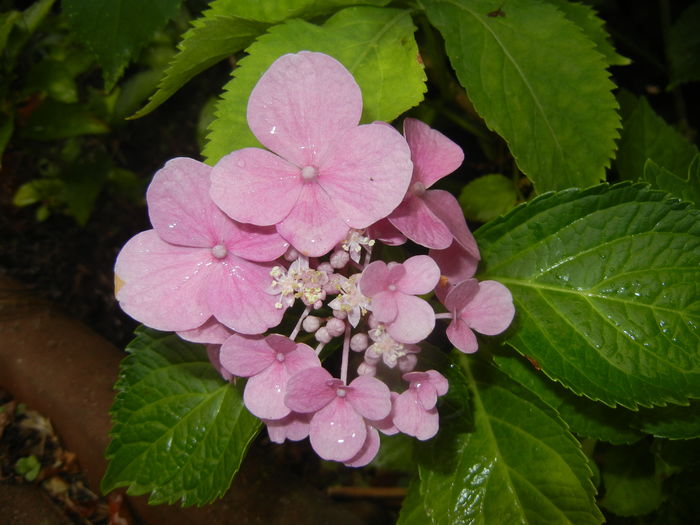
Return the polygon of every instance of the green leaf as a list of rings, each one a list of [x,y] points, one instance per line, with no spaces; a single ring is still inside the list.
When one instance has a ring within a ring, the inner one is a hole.
[[[67,104],[46,99],[41,104],[28,118],[23,128],[20,128],[20,135],[25,138],[48,141],[83,135],[109,133],[110,129],[105,122],[95,116],[85,105],[77,103],[73,104]]]
[[[659,506],[663,500],[662,479],[656,467],[654,456],[650,453],[648,443],[642,442],[631,446],[611,447],[600,453],[601,473],[605,491],[604,497],[600,501],[601,506],[620,516],[638,516],[648,514]]]
[[[70,25],[80,40],[92,51],[103,70],[105,89],[109,92],[121,76],[127,64],[151,39],[156,31],[165,25],[167,21],[177,13],[181,0],[62,0],[63,11]]]
[[[334,11],[340,8],[360,4],[364,5],[383,6],[388,4],[391,0],[277,0],[273,2],[256,0],[215,0],[210,6],[213,13],[239,17],[266,23],[275,23],[292,18],[309,18]]]
[[[259,144],[248,128],[246,117],[247,101],[250,93],[264,71],[281,55],[305,50],[321,52],[331,55],[345,65],[354,76],[362,91],[364,106],[362,120],[367,123],[376,120],[390,121],[422,100],[425,89],[425,74],[418,60],[418,49],[413,35],[415,28],[408,11],[396,9],[365,7],[343,9],[327,20],[322,27],[300,20],[290,20],[273,28],[246,50],[250,55],[240,61],[240,65],[234,72],[235,78],[228,83],[217,109],[217,118],[210,127],[209,141],[203,152],[209,163],[214,163],[223,156],[234,150]]]
[[[35,455],[31,455],[19,458],[15,464],[15,471],[22,476],[29,482],[35,481],[41,469],[41,464]]]
[[[607,65],[629,65],[631,62],[629,58],[619,55],[615,50],[610,40],[610,36],[604,28],[604,22],[597,14],[594,8],[586,4],[564,0],[543,0],[547,3],[551,4],[564,13],[567,19],[579,26],[587,37],[595,43],[596,50],[604,56]]]
[[[678,470],[686,469],[689,467],[696,467],[700,466],[700,439],[669,440],[663,439],[655,439],[652,448],[655,455],[672,468]]]
[[[146,105],[131,117],[138,118],[147,115],[166,100],[188,81],[196,75],[226,57],[239,51],[251,43],[255,37],[262,33],[267,26],[263,24],[238,18],[223,16],[207,16],[212,10],[205,12],[204,17],[195,21],[192,28],[185,33],[182,40],[178,46],[179,52],[172,60],[159,84],[158,89]]]
[[[14,10],[3,13],[0,13],[0,53],[3,52],[9,36],[16,21],[21,17],[21,12]]]
[[[479,222],[487,222],[494,219],[513,208],[517,201],[517,189],[511,180],[501,174],[488,174],[480,177],[466,184],[461,191],[459,201],[467,219]]]
[[[417,475],[411,482],[406,496],[403,500],[400,513],[396,525],[425,525],[430,523],[430,519],[426,513],[424,504],[425,502],[420,493],[420,481]]]
[[[651,159],[648,159],[644,165],[642,180],[651,184],[652,187],[671,193],[684,200],[700,205],[700,153],[693,158],[690,164],[686,177],[682,178],[667,169],[660,166]]]
[[[634,422],[639,429],[656,437],[672,439],[688,439],[700,437],[700,401],[694,400],[687,406],[670,405],[666,407],[661,407],[640,410]]]
[[[555,410],[575,434],[582,437],[592,438],[616,444],[627,444],[635,442],[642,438],[643,434],[634,428],[634,413],[621,408],[613,409],[607,406],[577,395],[555,382],[550,380],[537,368],[539,364],[530,362],[525,358],[514,353],[511,348],[498,349],[494,354],[494,361],[498,368],[537,396]]]
[[[106,453],[110,461],[100,489],[105,493],[128,484],[128,493],[138,495],[151,492],[150,504],[172,503],[180,499],[184,505],[203,505],[222,495],[228,488],[260,426],[260,422],[245,409],[240,394],[233,385],[224,382],[210,364],[203,346],[185,342],[175,335],[140,328],[135,339],[126,350],[131,354],[123,361],[116,388],[119,392],[111,411],[113,419],[112,440]]]
[[[0,168],[2,165],[2,160],[4,151],[9,141],[12,136],[14,129],[14,115],[9,115],[1,111],[0,112]]]
[[[530,0],[512,0],[495,10],[499,3],[488,0],[425,0],[428,17],[443,35],[450,61],[475,108],[491,128],[506,140],[519,167],[533,182],[539,192],[596,184],[605,178],[605,170],[613,154],[619,121],[617,107],[603,57],[578,27],[553,6]]]
[[[699,153],[697,147],[689,142],[652,110],[645,98],[640,98],[635,106],[624,120],[616,161],[617,169],[622,179],[635,181],[643,176],[645,162],[650,159],[660,166],[674,173],[679,177],[684,177],[693,158]]]
[[[446,437],[442,431],[437,438],[428,443],[429,451],[419,465],[421,497],[425,503],[424,510],[433,524],[476,523],[525,523],[530,524],[569,523],[576,524],[601,523],[602,517],[594,502],[595,490],[590,480],[591,472],[579,445],[553,410],[494,368],[465,359],[464,368],[471,384],[475,428],[473,432]],[[453,439],[455,446],[445,446],[445,438]]]
[[[545,195],[518,207],[506,216],[481,227],[475,235],[481,250],[483,270],[478,278],[498,280],[509,288],[514,297],[516,318],[508,334],[508,342],[524,355],[533,358],[547,376],[560,382],[575,392],[610,405],[621,404],[629,408],[673,403],[684,404],[689,397],[700,397],[700,356],[698,352],[700,319],[700,212],[662,192],[647,189],[646,185],[624,183],[613,186],[602,185],[582,191],[573,189]]]
[[[700,81],[700,33],[698,29],[700,25],[700,3],[696,2],[682,12],[671,28],[668,35],[667,50],[670,63],[670,89],[683,83]]]

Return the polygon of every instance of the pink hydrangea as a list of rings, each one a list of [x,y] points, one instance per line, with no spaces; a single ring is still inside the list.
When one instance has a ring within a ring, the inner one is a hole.
[[[362,273],[360,288],[362,294],[371,299],[371,308],[374,319],[385,325],[388,333],[395,340],[402,343],[416,343],[426,338],[435,326],[435,314],[430,304],[415,295],[429,293],[434,289],[440,279],[440,271],[437,265],[429,256],[420,255],[409,258],[403,263],[376,261],[369,264]]]
[[[344,66],[328,55],[311,52],[282,55],[262,76],[250,95],[247,113],[248,123],[254,135],[269,151],[251,147],[236,151],[222,158],[213,169],[211,195],[224,212],[236,220],[262,226],[272,226],[300,252],[307,256],[322,256],[345,238],[350,228],[363,229],[389,214],[402,200],[410,182],[412,167],[408,145],[401,135],[384,123],[358,125],[362,112],[361,89]]]
[[[313,414],[310,424],[309,436],[312,447],[324,459],[353,463],[359,459],[362,451],[366,452],[375,448],[366,441],[374,439],[372,430],[368,431],[367,421],[381,421],[391,412],[391,400],[389,388],[378,379],[367,376],[358,376],[347,386],[341,379],[336,379],[322,367],[304,369],[291,377],[287,385],[286,405],[295,412]]]
[[[438,397],[446,394],[448,387],[448,380],[434,369],[426,372],[411,372],[403,375],[403,379],[409,382],[409,388],[395,399],[392,411],[394,424],[398,430],[406,434],[414,436],[420,440],[426,440],[432,438],[437,432],[439,428],[439,418],[436,406]]]
[[[455,286],[447,295],[444,304],[451,312],[453,317],[446,331],[447,337],[458,350],[467,353],[474,353],[478,348],[478,343],[474,331],[486,335],[496,335],[504,331],[511,323],[515,312],[512,296],[507,288],[498,282],[489,280],[480,282],[475,279],[470,279]]]
[[[203,327],[212,318],[235,331],[248,334],[261,333],[281,322],[283,311],[274,307],[275,299],[266,292],[270,279],[271,261],[283,255],[289,244],[272,228],[237,223],[221,212],[209,197],[210,167],[193,159],[177,158],[171,160],[156,173],[146,195],[153,229],[138,234],[124,246],[117,258],[115,272],[118,285],[116,296],[125,312],[139,321],[153,328],[166,331],[188,331]]]
[[[279,334],[271,334],[264,338],[245,336],[234,334],[222,345],[219,357],[222,366],[234,376],[249,377],[244,392],[244,402],[249,411],[261,419],[280,420],[292,412],[284,402],[288,378],[304,369],[321,366],[320,360],[309,346],[302,343],[297,343]]]

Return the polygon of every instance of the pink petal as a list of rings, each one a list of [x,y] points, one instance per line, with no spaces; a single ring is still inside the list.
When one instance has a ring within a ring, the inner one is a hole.
[[[288,415],[291,411],[285,404],[286,387],[289,376],[284,365],[275,360],[271,365],[258,374],[249,378],[244,391],[244,403],[250,412],[257,417],[264,419],[279,419]]]
[[[229,217],[241,222],[264,226],[277,224],[287,216],[297,201],[303,185],[299,167],[293,165],[281,158],[265,150],[254,148],[246,148],[234,152],[222,158],[212,169],[210,195],[213,200]]]
[[[426,255],[419,255],[411,257],[403,262],[403,266],[406,271],[405,275],[396,283],[397,289],[406,294],[419,295],[426,294],[433,291],[439,280],[440,276],[440,270],[436,262],[430,257]]]
[[[266,292],[270,282],[270,271],[273,265],[269,263],[257,263],[244,260],[230,254],[226,259],[214,262],[209,270],[211,275],[207,297],[212,312],[218,320],[233,330],[243,334],[258,334],[278,325],[285,311],[275,307],[276,298]]]
[[[288,407],[295,412],[306,413],[316,412],[325,406],[336,398],[337,394],[335,388],[329,388],[327,382],[333,379],[330,373],[320,366],[316,367],[305,369],[293,375],[288,381],[285,402]]]
[[[162,241],[154,230],[148,230],[137,235],[128,241],[119,254],[115,266],[115,273],[124,283],[115,295],[121,307],[128,315],[152,328],[167,331],[190,330],[202,325],[212,314],[206,299],[206,287],[208,283],[208,272],[202,270],[212,258],[208,249],[183,247],[169,244]]]
[[[427,380],[416,385],[412,385],[419,401],[424,410],[429,410],[435,407],[438,397],[435,387],[429,380]]]
[[[178,336],[187,341],[198,343],[221,345],[233,332],[223,324],[218,322],[214,317],[210,317],[205,323],[198,327],[190,330],[180,331],[177,332]]]
[[[343,462],[348,461],[358,454],[364,444],[367,432],[366,425],[361,415],[356,412],[352,405],[342,398],[336,397],[333,401],[316,413],[312,419],[309,433],[311,445],[321,458]]]
[[[233,374],[240,377],[249,377],[258,374],[276,361],[274,352],[269,346],[265,339],[258,337],[244,336],[237,334],[233,334],[222,345],[219,358],[223,367]]]
[[[328,55],[304,51],[296,54],[285,55],[276,60],[261,77],[249,97],[247,115],[249,125],[253,133],[263,145],[299,166],[316,165],[317,158],[324,153],[324,146],[343,130],[358,125],[362,110],[362,99],[360,89],[352,76],[342,64]]]
[[[459,319],[453,319],[446,329],[446,334],[450,342],[459,350],[465,353],[475,353],[478,349],[478,343],[474,333],[465,322],[458,318]]]
[[[407,390],[398,397],[394,404],[394,423],[401,432],[414,436],[420,440],[426,440],[431,438],[436,435],[439,428],[439,417],[436,409],[424,410],[420,402],[415,394],[412,390]]]
[[[370,238],[379,240],[384,244],[391,246],[396,246],[404,244],[407,239],[396,227],[391,224],[388,219],[381,219],[369,227],[366,233]]]
[[[287,337],[279,334],[271,334],[265,337],[266,344],[275,352],[280,352],[286,354],[292,352],[297,349],[297,344],[291,340]]]
[[[340,219],[348,226],[359,229],[365,228],[390,214],[403,200],[410,181],[412,168],[408,146],[402,136],[390,126],[375,123],[361,126],[350,129],[329,146],[329,150],[319,167],[318,181],[333,201]]]
[[[395,320],[398,313],[396,299],[396,293],[388,292],[380,292],[372,297],[371,308],[375,320],[382,323],[389,323]]]
[[[440,268],[441,274],[445,279],[440,282],[436,289],[436,294],[439,300],[444,303],[447,295],[455,285],[473,277],[478,266],[478,260],[471,255],[465,250],[457,242],[453,242],[450,247],[444,250],[432,250],[428,253],[436,262]]]
[[[206,344],[207,355],[209,360],[212,365],[222,377],[226,381],[231,381],[233,378],[232,374],[231,374],[221,365],[219,357],[221,344]]]
[[[443,221],[437,217],[425,202],[423,198],[414,195],[410,195],[389,215],[388,220],[405,236],[421,246],[434,249],[443,249],[448,247],[453,239],[453,234]]]
[[[294,351],[285,355],[285,360],[284,362],[289,375],[291,376],[305,369],[309,368],[320,367],[321,363],[315,351],[304,343],[299,343]]]
[[[250,261],[263,262],[272,261],[283,255],[289,247],[289,243],[282,238],[277,232],[275,228],[270,226],[258,226],[237,223],[235,229],[228,239],[227,245],[233,254]]]
[[[376,429],[369,425],[366,426],[367,433],[365,441],[359,452],[353,458],[343,463],[347,466],[352,467],[363,467],[370,463],[376,455],[380,446],[380,440],[379,435]]]
[[[435,313],[429,303],[417,297],[400,293],[395,295],[398,311],[396,319],[386,326],[387,331],[392,338],[401,343],[417,343],[425,339],[432,331],[435,325]]]
[[[267,427],[269,437],[272,442],[282,444],[287,438],[291,441],[299,441],[306,438],[309,433],[310,421],[312,416],[309,414],[301,414],[292,412],[283,418],[275,420],[263,420]]]
[[[339,218],[333,202],[322,188],[314,180],[304,184],[297,203],[287,217],[277,225],[277,231],[303,255],[314,257],[325,255],[344,239],[350,228]]]
[[[226,233],[226,223],[229,219],[215,206],[209,195],[210,177],[211,167],[190,158],[174,158],[166,163],[154,176],[146,194],[151,222],[162,240],[177,245],[197,247],[211,247],[219,242],[221,236]]]
[[[464,153],[460,147],[441,133],[431,128],[426,124],[416,119],[406,118],[403,124],[405,137],[410,147],[412,159],[414,166],[414,180],[422,182],[426,188],[430,187],[438,180],[451,173],[461,165],[464,159]]]
[[[444,301],[446,308],[452,312],[457,312],[457,314],[467,306],[475,297],[479,290],[479,282],[475,279],[468,279],[451,288]]]
[[[438,396],[442,396],[446,394],[448,390],[449,386],[449,382],[443,375],[438,372],[434,370],[429,370],[425,372],[429,377],[431,382],[435,388]]]
[[[391,411],[391,395],[388,387],[382,381],[370,376],[359,376],[350,383],[346,396],[347,399],[358,413],[370,420],[380,420],[386,417]]]
[[[478,247],[475,240],[466,223],[463,212],[456,198],[448,192],[443,190],[430,190],[425,193],[424,200],[433,213],[449,228],[453,235],[456,242],[460,244],[468,253],[477,259],[480,259]]]
[[[515,312],[512,297],[508,289],[499,282],[486,280],[479,283],[479,290],[469,304],[459,312],[459,316],[473,329],[480,333],[487,335],[495,335],[504,331],[511,323]]]
[[[398,396],[397,393],[392,391],[391,394],[392,411],[383,419],[371,422],[371,426],[375,427],[383,433],[387,435],[393,435],[399,432],[395,426],[393,422],[393,404]]]
[[[362,294],[367,297],[371,297],[387,289],[388,283],[388,269],[386,263],[380,260],[378,260],[371,263],[363,270],[361,279],[360,280],[360,287]]]

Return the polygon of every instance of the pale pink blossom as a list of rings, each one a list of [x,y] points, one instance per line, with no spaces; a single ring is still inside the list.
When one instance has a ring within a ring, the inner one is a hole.
[[[312,348],[302,343],[297,343],[279,334],[271,334],[264,338],[245,336],[234,334],[222,345],[219,357],[222,366],[234,375],[249,378],[244,391],[244,402],[249,411],[261,419],[281,419],[289,415],[291,411],[285,404],[284,400],[287,392],[287,382],[291,376],[302,370],[313,367],[320,367],[321,363]]]
[[[443,250],[438,250],[430,249],[429,256],[433,258],[440,268],[441,277],[438,285],[434,291],[439,300],[444,303],[446,296],[455,286],[464,281],[470,279],[475,275],[480,259],[463,248],[459,243],[455,241],[447,248]]]
[[[448,382],[438,371],[430,370],[426,372],[411,372],[403,375],[403,379],[409,382],[409,388],[395,399],[392,411],[394,424],[398,430],[406,434],[414,436],[420,440],[426,440],[431,438],[437,433],[439,426],[439,418],[436,406],[437,398],[447,393],[448,387]]]
[[[305,439],[309,434],[310,421],[312,416],[311,414],[302,414],[295,412],[291,412],[283,418],[274,420],[268,419],[263,419],[268,431],[268,435],[271,441],[280,444],[286,440],[295,441],[299,441]]]
[[[415,295],[430,293],[438,283],[440,275],[439,267],[429,256],[421,255],[409,258],[403,263],[376,261],[369,264],[363,272],[360,282],[360,292],[371,299],[371,310],[374,319],[385,325],[388,333],[395,340],[402,343],[416,343],[426,338],[435,326],[435,314],[430,304]]]
[[[284,311],[274,308],[275,299],[266,293],[272,261],[285,252],[288,244],[271,228],[237,223],[222,213],[211,200],[208,192],[211,167],[192,159],[177,158],[169,161],[155,176],[147,192],[150,219],[154,229],[140,233],[127,242],[117,257],[115,272],[118,281],[123,283],[115,293],[121,307],[129,315],[148,326],[163,331],[188,331],[201,327],[212,318],[235,331],[248,334],[260,333],[280,323]]]
[[[349,71],[329,55],[305,51],[282,56],[274,62],[257,83],[249,98],[247,114],[248,123],[254,135],[269,151],[253,148],[236,151],[222,158],[213,169],[211,195],[226,214],[239,221],[264,226],[275,225],[279,233],[305,256],[320,256],[326,254],[345,238],[350,228],[363,229],[389,214],[403,199],[411,177],[410,152],[404,138],[389,125],[377,123],[358,125],[362,112],[361,91]]]
[[[314,450],[324,459],[346,462],[354,461],[365,446],[368,434],[366,420],[379,421],[385,418],[391,411],[390,391],[384,383],[375,378],[367,376],[358,376],[347,386],[339,379],[334,379],[329,372],[320,366],[303,370],[291,377],[287,385],[286,405],[294,411],[301,413],[314,413],[310,424],[309,439]]]
[[[512,296],[507,288],[499,282],[489,280],[480,282],[475,279],[470,279],[457,285],[448,293],[444,303],[451,313],[453,317],[446,331],[447,337],[456,348],[465,353],[477,352],[478,344],[474,331],[486,335],[496,335],[504,331],[511,323],[515,312]]]

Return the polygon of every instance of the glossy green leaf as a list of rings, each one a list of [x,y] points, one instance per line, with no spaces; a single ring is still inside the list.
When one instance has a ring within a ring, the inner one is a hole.
[[[129,62],[151,39],[156,31],[163,27],[167,21],[177,13],[182,0],[62,0],[63,12],[72,28],[82,43],[92,51],[103,70],[106,91],[111,90]]]
[[[426,512],[424,505],[425,502],[420,493],[420,481],[417,476],[411,482],[406,496],[403,501],[400,513],[396,525],[424,525],[432,523]]]
[[[358,7],[341,10],[320,26],[300,20],[291,20],[273,28],[246,50],[250,55],[242,59],[217,108],[217,118],[210,127],[209,141],[203,153],[209,163],[213,163],[223,156],[234,150],[259,144],[248,128],[246,117],[247,101],[250,93],[264,71],[281,55],[306,50],[327,53],[343,63],[353,75],[362,90],[364,105],[362,120],[366,122],[377,120],[390,121],[422,100],[425,89],[425,74],[418,60],[418,50],[413,34],[415,29],[408,10],[366,7]]]
[[[610,405],[621,404],[629,408],[687,402],[687,398],[700,397],[700,240],[700,212],[662,192],[651,190],[645,185],[620,184],[615,186],[602,185],[582,191],[570,190],[544,195],[517,208],[506,216],[484,226],[476,232],[483,263],[480,279],[495,279],[508,287],[513,295],[517,317],[507,334],[508,342],[524,355],[533,358],[547,376],[560,382],[575,392]]]
[[[595,490],[590,480],[591,472],[580,446],[551,408],[494,368],[469,359],[464,366],[471,387],[474,413],[474,432],[448,436],[441,432],[437,438],[427,444],[427,450],[419,465],[420,491],[429,523],[451,525],[456,523],[485,524],[495,523],[530,524],[570,523],[579,525],[601,523],[602,517],[594,502]]]
[[[111,411],[113,420],[112,439],[106,454],[110,462],[101,484],[103,493],[128,484],[128,494],[151,494],[149,502],[153,504],[181,501],[183,505],[203,505],[221,496],[228,488],[260,426],[260,422],[245,409],[241,396],[234,386],[223,381],[210,363],[203,346],[185,342],[176,336],[142,328],[137,331],[137,336],[127,349],[130,354],[122,363],[120,378],[116,386],[119,393]]]
[[[634,107],[624,120],[616,161],[617,169],[622,179],[636,181],[643,176],[645,163],[650,159],[660,166],[674,173],[679,177],[685,177],[688,171],[688,167],[692,160],[698,153],[698,148],[689,142],[652,110],[646,99],[640,97]]]
[[[144,107],[134,114],[132,118],[137,118],[148,114],[165,101],[183,85],[197,74],[223,59],[239,51],[249,45],[255,37],[262,33],[267,25],[247,20],[225,16],[206,16],[212,10],[205,12],[204,17],[194,22],[193,27],[185,33],[182,40],[178,46],[179,53],[173,57],[155,93]]]
[[[494,352],[494,361],[498,368],[537,396],[555,410],[567,424],[572,432],[581,437],[592,438],[616,444],[627,444],[635,442],[642,438],[643,434],[635,428],[635,413],[622,408],[613,409],[601,403],[595,402],[574,393],[546,377],[536,362],[531,362],[514,352],[511,348],[505,347]]]
[[[390,0],[275,0],[274,2],[257,0],[215,0],[210,6],[213,13],[230,16],[234,16],[266,23],[276,23],[292,18],[308,18],[331,12],[340,8],[359,4],[366,5],[382,6],[388,4]]]
[[[428,17],[443,35],[450,61],[475,108],[489,126],[506,140],[519,167],[534,183],[538,191],[590,186],[604,180],[605,172],[615,148],[619,116],[603,56],[595,50],[595,45],[578,27],[553,6],[532,0],[513,0],[501,5],[489,0],[424,0]]]
[[[487,222],[494,219],[513,208],[517,201],[517,189],[511,180],[501,174],[488,174],[480,177],[466,184],[461,191],[459,197],[459,202],[467,219],[478,222]]]
[[[682,12],[671,28],[668,35],[667,52],[670,63],[670,84],[671,88],[683,83],[700,81],[700,33],[698,29],[700,25],[700,3],[695,2]]]
[[[700,438],[700,400],[692,400],[689,405],[685,406],[672,405],[640,410],[636,416],[634,423],[640,430],[660,438],[677,439],[683,439]]]
[[[644,165],[642,180],[649,183],[652,187],[669,192],[682,199],[693,203],[697,206],[700,205],[700,153],[692,159],[685,178],[680,177],[673,172],[660,166],[650,158]]]

